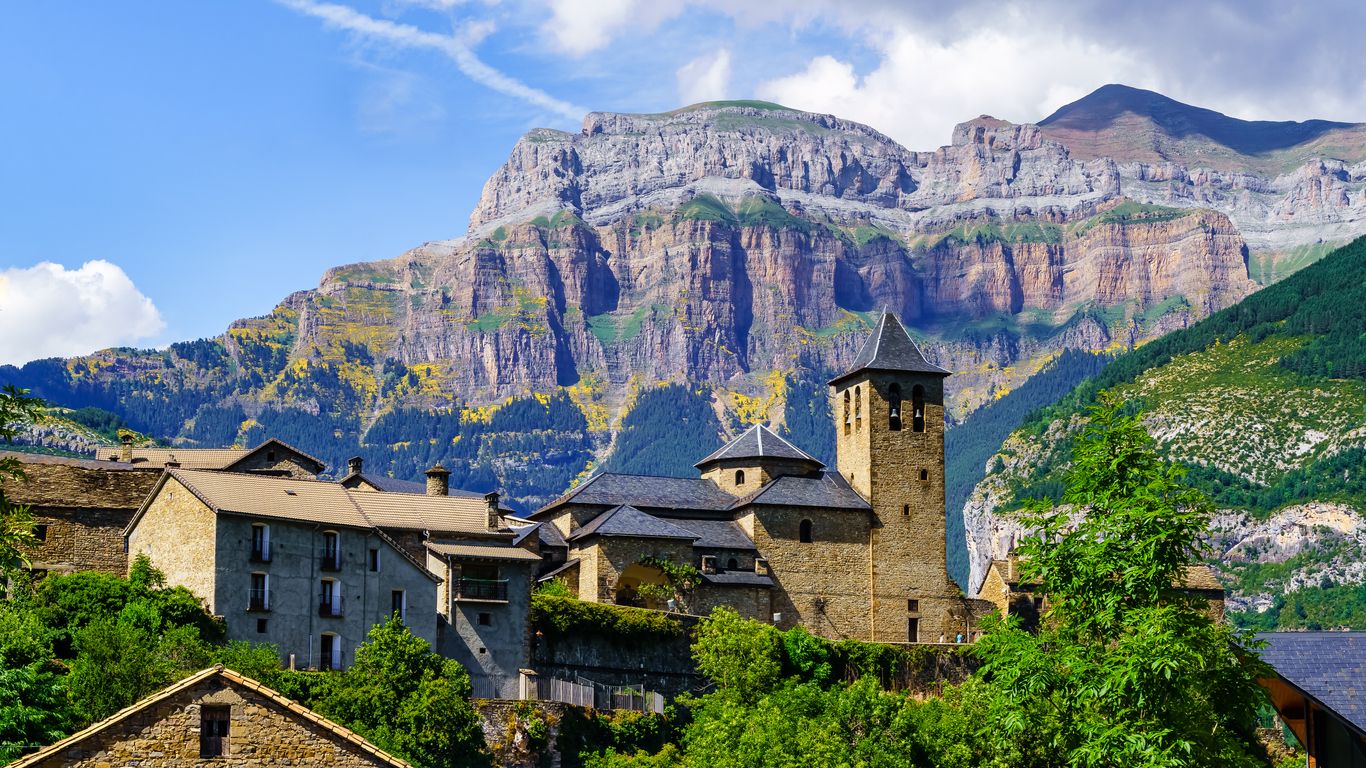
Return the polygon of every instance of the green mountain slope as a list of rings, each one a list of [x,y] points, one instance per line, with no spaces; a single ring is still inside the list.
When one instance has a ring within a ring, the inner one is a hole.
[[[976,488],[965,513],[977,570],[985,559],[998,555],[1011,534],[1010,509],[1026,499],[1057,497],[1061,487],[1058,476],[1069,456],[1069,438],[1102,388],[1121,392],[1146,413],[1146,424],[1167,456],[1192,468],[1189,477],[1224,509],[1211,533],[1211,557],[1233,592],[1239,619],[1258,626],[1362,624],[1361,611],[1338,610],[1366,577],[1360,562],[1366,551],[1366,396],[1366,239],[1360,239],[1291,277],[1199,323],[1118,357],[1095,377],[1038,414],[1011,436],[993,461],[993,471]],[[1340,597],[1319,591],[1344,588]],[[1282,613],[1286,604],[1301,608]]]

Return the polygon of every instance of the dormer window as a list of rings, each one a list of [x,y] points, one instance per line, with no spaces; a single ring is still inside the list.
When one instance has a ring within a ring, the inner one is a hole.
[[[742,486],[745,482],[745,474],[743,470],[736,470],[734,474],[734,482],[737,487]]]
[[[702,556],[701,561],[701,572],[705,574],[715,574],[717,570],[717,558],[714,556]]]

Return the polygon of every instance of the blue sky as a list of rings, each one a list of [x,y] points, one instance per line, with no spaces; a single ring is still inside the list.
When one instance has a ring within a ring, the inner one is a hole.
[[[116,344],[156,345],[219,333],[235,318],[265,313],[291,291],[311,288],[328,266],[394,257],[415,244],[460,235],[481,187],[521,133],[539,125],[574,130],[587,110],[658,111],[701,99],[759,97],[862,120],[918,150],[944,144],[954,123],[985,112],[1016,121],[1032,120],[1108,81],[1126,82],[1244,117],[1366,119],[1366,87],[1349,60],[1362,11],[1353,4],[1304,10],[1271,3],[1152,3],[1140,18],[1127,3],[1095,3],[1079,14],[1064,2],[939,4],[930,2],[774,0],[760,4],[699,0],[389,0],[325,3],[313,0],[7,4],[0,20],[0,364]],[[1324,10],[1333,10],[1344,23],[1323,26]]]

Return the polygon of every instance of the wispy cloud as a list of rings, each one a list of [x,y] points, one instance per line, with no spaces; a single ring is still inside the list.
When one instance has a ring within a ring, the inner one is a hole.
[[[300,13],[319,19],[328,27],[345,30],[370,39],[381,41],[403,48],[433,50],[446,55],[469,78],[491,89],[526,102],[572,121],[578,121],[589,110],[525,84],[488,65],[476,56],[470,46],[489,32],[486,26],[475,26],[459,34],[445,35],[426,31],[414,26],[372,17],[344,5],[303,0],[276,0],[282,5]]]

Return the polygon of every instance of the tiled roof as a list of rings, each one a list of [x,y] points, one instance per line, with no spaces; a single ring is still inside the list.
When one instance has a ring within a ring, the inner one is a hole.
[[[762,487],[753,493],[736,501],[734,507],[738,508],[754,504],[865,510],[870,510],[871,506],[837,473],[826,471],[816,478],[792,476],[782,476]]]
[[[188,488],[214,511],[359,528],[368,528],[373,526],[352,499],[362,493],[353,493],[335,483],[262,475],[181,468],[167,470],[167,474]]]
[[[694,543],[694,547],[739,550],[756,550],[754,543],[738,524],[731,520],[687,519],[673,521],[682,527],[698,535],[698,540]]]
[[[774,583],[771,577],[746,571],[725,571],[706,575],[701,576],[706,583],[722,586],[744,586],[773,587]]]
[[[194,674],[168,686],[98,722],[59,741],[9,764],[6,768],[27,768],[38,765],[132,716],[214,677],[220,677],[232,684],[251,690],[291,713],[348,742],[385,764],[398,768],[412,768],[410,764],[382,750],[356,733],[322,716],[258,682],[227,669],[220,664]]]
[[[366,492],[361,491],[348,493],[365,515],[378,526],[437,532],[488,532],[488,505],[483,499],[464,496],[436,496]]]
[[[927,361],[898,318],[889,311],[884,311],[848,371],[832,380],[832,384],[864,370],[895,371],[921,373],[936,375],[950,375],[948,371]]]
[[[25,475],[22,479],[5,480],[4,494],[11,502],[35,507],[137,510],[160,476],[160,468],[83,459],[14,452],[0,452],[0,458],[12,458],[20,462]]]
[[[140,464],[159,468],[168,463],[179,463],[182,468],[191,469],[222,469],[238,461],[251,451],[246,448],[219,448],[207,449],[185,448],[132,448],[132,466]],[[96,449],[96,459],[115,462],[120,461],[121,447],[100,447]]]
[[[734,498],[711,481],[700,478],[682,478],[604,473],[590,479],[537,512],[536,515],[567,503],[612,506],[627,504],[640,508],[715,511],[723,511],[729,508]]]
[[[426,548],[440,555],[461,558],[483,559],[509,561],[523,561],[540,562],[540,555],[515,546],[500,546],[486,542],[480,543],[437,543],[427,542]]]
[[[700,468],[713,462],[736,459],[767,458],[795,460],[811,463],[817,468],[825,466],[821,462],[798,448],[763,425],[756,424],[727,444],[694,465]]]
[[[170,463],[177,463],[184,469],[228,469],[247,457],[271,446],[293,453],[314,464],[317,472],[322,472],[326,467],[325,463],[314,457],[275,438],[270,438],[253,448],[132,448],[132,464],[146,464],[160,467]],[[96,460],[121,461],[122,446],[102,446],[96,448]]]
[[[1282,678],[1335,712],[1361,732],[1366,732],[1366,632],[1282,632],[1258,634],[1257,638],[1267,643],[1260,655]]]
[[[621,505],[605,512],[577,530],[567,538],[571,541],[576,541],[595,535],[653,538],[682,539],[692,541],[698,539],[697,534],[661,519],[647,514],[629,505]]]

